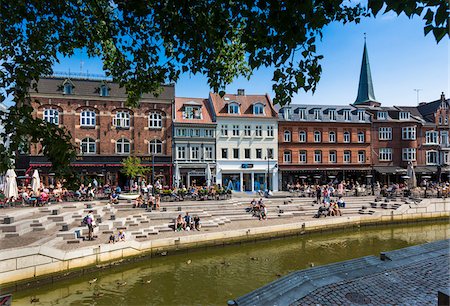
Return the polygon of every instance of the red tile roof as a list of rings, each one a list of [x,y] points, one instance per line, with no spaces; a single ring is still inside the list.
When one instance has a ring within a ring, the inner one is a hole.
[[[201,98],[193,98],[175,97],[175,122],[182,123],[187,123],[208,124],[212,124],[212,116],[209,109],[208,104],[208,100]],[[202,119],[189,119],[183,118],[184,105],[187,104],[197,105],[201,106],[202,114]]]
[[[219,94],[214,93],[210,93],[209,97],[211,101],[212,106],[217,117],[238,117],[261,118],[277,118],[277,113],[273,106],[272,102],[268,94],[262,95],[247,95],[225,94],[225,96],[221,98]],[[237,102],[240,106],[240,114],[229,114],[227,106],[230,102]],[[264,114],[260,115],[253,114],[253,105],[258,102],[264,104]]]

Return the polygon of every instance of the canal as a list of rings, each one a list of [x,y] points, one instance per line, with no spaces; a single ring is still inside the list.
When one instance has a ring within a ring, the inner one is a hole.
[[[84,276],[14,293],[13,298],[13,305],[37,305],[215,305],[226,305],[227,300],[238,297],[270,282],[295,270],[307,268],[369,255],[377,255],[381,252],[437,240],[450,238],[450,223],[444,223],[422,223],[410,225],[357,228],[326,233],[322,233],[215,248],[211,248],[180,254],[155,258],[140,262],[94,272]]]

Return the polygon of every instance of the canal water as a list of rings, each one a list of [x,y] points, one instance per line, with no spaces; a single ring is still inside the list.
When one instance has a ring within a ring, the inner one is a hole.
[[[226,305],[227,300],[238,297],[296,270],[371,255],[378,256],[381,251],[387,251],[432,241],[450,238],[450,223],[444,223],[422,223],[414,225],[371,227],[358,229],[340,230],[330,233],[322,233],[215,248],[211,248],[170,256],[161,257],[91,273],[85,276],[59,282],[13,294],[13,305],[52,305]]]

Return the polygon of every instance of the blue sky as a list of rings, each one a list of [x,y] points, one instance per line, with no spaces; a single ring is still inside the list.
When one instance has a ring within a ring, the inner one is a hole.
[[[397,17],[393,12],[373,18],[364,18],[360,24],[332,24],[325,29],[323,40],[318,46],[318,51],[325,56],[322,65],[322,77],[315,94],[302,92],[293,97],[293,103],[320,104],[352,104],[356,98],[364,39],[363,33],[367,32],[367,44],[376,98],[385,106],[396,105],[416,105],[417,99],[415,89],[420,89],[420,101],[430,101],[438,99],[443,90],[448,98],[450,94],[449,71],[449,64],[450,58],[449,41],[446,37],[437,45],[433,36],[429,35],[425,37],[423,31],[424,22],[420,18],[409,19],[404,16]],[[227,92],[232,93],[236,92],[238,88],[244,88],[247,93],[268,93],[273,98],[272,85],[272,69],[266,68],[254,72],[250,81],[240,78],[227,88]],[[193,76],[184,73],[176,85],[176,96],[183,97],[207,97],[209,90],[205,77],[199,75]],[[90,59],[78,52],[71,58],[62,59],[60,63],[55,65],[54,70],[66,72],[80,72],[80,62],[83,61],[83,73],[102,73],[101,62],[97,59]]]

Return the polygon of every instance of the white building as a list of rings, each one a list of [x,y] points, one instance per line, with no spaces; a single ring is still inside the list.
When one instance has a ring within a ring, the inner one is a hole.
[[[215,160],[216,154],[215,150],[216,132],[216,124],[212,122],[210,109],[208,109],[208,100],[200,98],[180,98],[176,97],[175,102],[173,132],[173,150],[174,171],[179,171],[179,179],[176,172],[174,175],[174,184],[180,186],[193,186],[195,185],[200,186],[214,184],[215,164]]]
[[[223,98],[216,94],[210,93],[208,101],[212,110],[213,120],[217,124],[216,137],[216,183],[236,191],[255,191],[267,189],[267,183],[270,190],[278,191],[278,135],[277,114],[268,95],[246,95],[244,90],[238,90],[238,95],[226,94]]]

